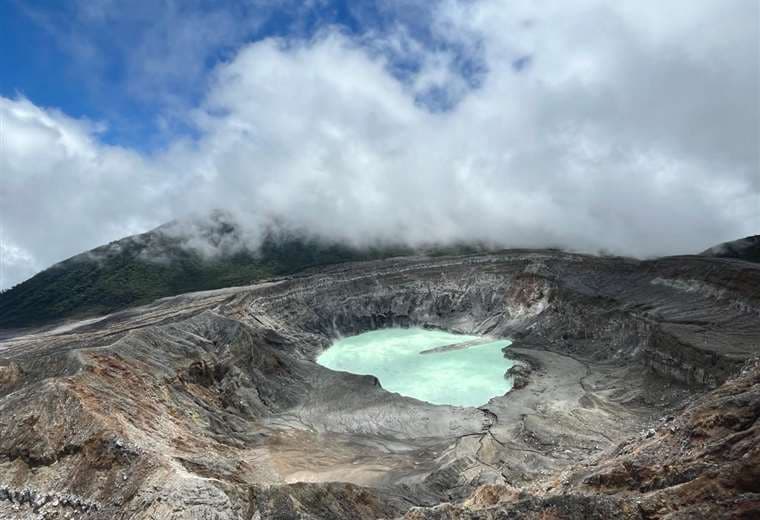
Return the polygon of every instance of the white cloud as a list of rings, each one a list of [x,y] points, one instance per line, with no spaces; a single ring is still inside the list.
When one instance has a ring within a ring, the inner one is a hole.
[[[274,217],[323,235],[361,243],[374,240],[488,240],[505,246],[561,246],[584,250],[609,249],[623,254],[644,255],[696,252],[714,243],[760,231],[759,82],[757,3],[742,1],[668,3],[630,2],[587,2],[444,2],[430,15],[433,36],[486,65],[481,84],[473,89],[457,70],[453,49],[414,41],[406,29],[354,38],[328,28],[312,41],[263,40],[244,46],[232,60],[216,68],[205,101],[189,115],[201,135],[197,141],[178,140],[165,151],[151,156],[100,144],[93,126],[35,106],[24,100],[1,100],[0,113],[4,123],[3,183],[10,205],[3,201],[2,222],[7,243],[35,258],[34,268],[187,211],[226,208],[254,227],[261,219]],[[450,111],[433,111],[419,99],[432,86],[443,89],[456,102]],[[416,76],[401,79],[392,73],[399,48],[413,54],[420,67]],[[518,74],[513,61],[530,55],[529,65]]]
[[[97,127],[85,121],[75,120],[53,110],[44,110],[23,99],[12,100],[0,97],[0,237],[5,256],[5,284],[10,285],[63,258],[121,236],[142,230],[158,218],[168,218],[172,213],[160,210],[167,179],[153,169],[148,160],[135,152],[116,147],[104,146],[97,141]]]

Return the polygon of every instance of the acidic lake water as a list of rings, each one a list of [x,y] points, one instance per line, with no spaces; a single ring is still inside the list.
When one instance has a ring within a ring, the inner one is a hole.
[[[330,369],[377,377],[384,389],[435,404],[447,404],[461,406],[481,406],[494,396],[502,395],[511,389],[511,381],[503,375],[512,363],[502,355],[501,349],[510,344],[509,340],[489,341],[481,337],[455,334],[440,331],[417,328],[388,328],[369,332],[339,340],[318,357],[317,363]],[[466,348],[420,354],[427,350],[465,342],[478,343]]]

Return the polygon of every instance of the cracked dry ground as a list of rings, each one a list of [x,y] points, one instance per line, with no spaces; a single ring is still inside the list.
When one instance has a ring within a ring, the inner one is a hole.
[[[758,436],[760,324],[760,268],[747,262],[700,257],[674,257],[648,261],[593,257],[550,251],[510,251],[497,254],[442,258],[409,258],[333,266],[265,284],[178,296],[105,317],[7,336],[0,345],[0,518],[170,519],[363,518],[755,518],[760,508]],[[313,360],[335,337],[393,325],[426,327],[515,339],[506,354],[517,362],[510,372],[516,389],[478,408],[435,406],[384,391],[375,378],[328,371]]]

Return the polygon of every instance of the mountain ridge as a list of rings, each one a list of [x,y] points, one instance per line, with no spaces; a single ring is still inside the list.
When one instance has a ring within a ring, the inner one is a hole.
[[[374,260],[421,254],[432,256],[470,254],[496,250],[481,244],[432,245],[422,248],[387,243],[369,247],[360,247],[322,238],[272,222],[264,226],[260,236],[248,237],[231,214],[216,210],[207,218],[170,221],[147,232],[119,239],[61,261],[7,290],[0,292],[0,329],[20,329],[105,314],[148,303],[160,298],[191,292],[246,285],[271,278],[291,275],[311,268],[347,262]],[[717,245],[704,251],[699,255],[760,262],[760,234]]]
[[[743,238],[722,243],[709,248],[699,254],[701,255],[723,258],[730,258],[752,262],[760,263],[760,235],[752,235]]]
[[[55,264],[7,290],[0,292],[0,329],[12,329],[38,326],[64,319],[73,319],[108,313],[151,302],[159,298],[190,292],[245,285],[274,277],[290,275],[308,268],[352,261],[361,261],[418,254],[421,250],[398,244],[386,244],[370,247],[358,247],[324,239],[275,224],[269,225],[258,240],[243,237],[240,226],[216,213],[211,219],[188,231],[184,223],[172,221],[145,233],[129,236],[81,253]],[[429,249],[424,251],[433,255],[478,252],[480,245],[455,245]]]

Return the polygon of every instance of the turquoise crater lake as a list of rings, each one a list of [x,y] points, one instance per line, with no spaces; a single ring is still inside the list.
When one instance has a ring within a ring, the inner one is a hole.
[[[512,366],[512,362],[503,356],[502,348],[510,344],[510,340],[494,340],[477,336],[454,334],[442,331],[417,328],[390,328],[368,332],[338,340],[317,358],[317,363],[333,370],[377,377],[384,389],[431,403],[461,406],[480,406],[485,404],[493,397],[502,395],[511,389],[511,381],[504,373]]]

